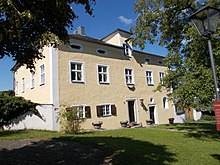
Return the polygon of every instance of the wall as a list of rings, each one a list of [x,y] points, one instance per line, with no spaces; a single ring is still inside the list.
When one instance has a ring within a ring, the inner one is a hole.
[[[40,105],[42,106],[37,106],[37,109],[40,114],[41,114],[42,118],[41,120],[38,116],[31,114],[27,114],[19,117],[13,120],[13,124],[10,129],[32,129],[49,130],[58,130],[58,128],[54,128],[53,123],[54,122],[53,115],[55,113],[52,105]]]
[[[83,52],[73,52],[68,45],[60,47],[58,53],[59,97],[60,105],[75,105],[84,104],[91,107],[92,119],[87,119],[83,126],[85,128],[93,128],[91,122],[103,121],[103,128],[116,128],[120,127],[120,121],[128,120],[128,100],[134,100],[135,102],[136,118],[138,123],[142,123],[142,125],[146,125],[145,123],[146,119],[149,119],[149,106],[155,106],[156,111],[155,114],[157,124],[161,124],[168,123],[168,118],[173,117],[174,113],[172,104],[170,102],[168,109],[163,109],[162,98],[166,96],[166,91],[160,92],[153,92],[159,82],[159,72],[166,72],[166,67],[159,65],[158,62],[162,57],[136,52],[132,52],[134,53],[132,58],[125,57],[123,54],[123,49],[102,45],[101,46],[94,43],[76,40],[72,40],[72,42],[79,44],[83,46]],[[85,70],[85,83],[71,83],[70,80],[69,60],[84,62]],[[105,103],[111,103],[117,106],[117,116],[103,117],[97,117],[96,110],[96,106]],[[97,64],[109,65],[110,74],[110,80],[109,84],[99,84],[97,76]],[[135,89],[133,90],[129,89],[127,85],[126,86],[124,71],[125,68],[134,68]],[[152,70],[154,75],[154,86],[147,86],[146,81],[145,70]],[[107,50],[108,52],[106,56],[97,54],[96,52],[97,48],[101,48]],[[151,58],[152,64],[145,64],[144,58]],[[143,104],[145,105],[141,107],[140,99],[144,99]],[[150,104],[150,98],[154,98],[154,102]]]

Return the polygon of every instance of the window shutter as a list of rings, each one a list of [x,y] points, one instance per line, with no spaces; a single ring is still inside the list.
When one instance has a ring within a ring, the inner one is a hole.
[[[101,117],[102,115],[102,110],[101,106],[98,106],[96,107],[97,111],[97,117]]]
[[[91,118],[91,110],[90,106],[85,106],[85,117],[87,118]]]
[[[117,116],[117,112],[116,107],[115,105],[111,105],[111,112],[113,116]]]

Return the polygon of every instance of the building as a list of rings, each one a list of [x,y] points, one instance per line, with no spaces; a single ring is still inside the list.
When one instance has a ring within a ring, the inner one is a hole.
[[[84,29],[78,30],[76,34],[70,35],[70,43],[66,45],[62,45],[57,48],[49,47],[44,46],[43,53],[45,58],[36,62],[36,68],[35,72],[31,72],[24,66],[14,69],[15,92],[17,96],[22,96],[34,102],[40,103],[42,106],[38,107],[40,112],[45,119],[44,121],[33,116],[28,117],[17,125],[18,128],[24,127],[29,128],[31,127],[39,129],[59,130],[59,125],[57,120],[59,108],[63,105],[75,106],[80,107],[83,112],[82,117],[86,118],[82,126],[84,129],[93,129],[93,122],[103,121],[102,127],[108,129],[121,127],[120,121],[126,121],[139,124],[146,125],[146,120],[150,119],[156,124],[167,124],[169,118],[175,118],[175,121],[179,121],[175,112],[175,109],[172,103],[167,100],[167,91],[155,92],[154,91],[158,84],[162,82],[164,76],[167,69],[163,63],[164,57],[156,55],[133,50],[129,39],[130,35],[128,32],[118,29],[105,37],[101,39],[95,39],[84,35]]]

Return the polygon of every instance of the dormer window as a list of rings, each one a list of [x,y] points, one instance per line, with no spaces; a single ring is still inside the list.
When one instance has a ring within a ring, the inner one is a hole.
[[[97,54],[102,55],[107,55],[107,51],[103,49],[98,49],[96,50]]]
[[[74,43],[70,43],[69,45],[73,51],[82,51],[83,47],[81,45]]]
[[[159,65],[163,65],[164,64],[162,60],[159,60],[158,63]]]
[[[124,51],[124,55],[128,57],[131,57],[132,53],[132,50],[129,44],[128,43],[124,43],[123,45]]]
[[[145,63],[146,64],[147,64],[151,63],[151,59],[150,58],[146,58],[144,59]]]

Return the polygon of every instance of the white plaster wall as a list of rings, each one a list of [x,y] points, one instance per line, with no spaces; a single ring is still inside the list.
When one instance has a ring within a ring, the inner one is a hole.
[[[55,130],[53,124],[54,124],[53,113],[54,113],[53,110],[54,109],[52,105],[39,105],[41,106],[37,106],[37,108],[43,119],[41,119],[37,116],[32,114],[26,114],[28,115],[24,118],[24,116],[24,115],[17,118],[13,120],[13,124],[10,129],[32,129],[49,130]],[[25,119],[21,120],[23,118]],[[6,129],[8,129],[7,127]]]
[[[193,109],[193,116],[195,121],[200,120],[202,116],[202,114],[200,110]]]

